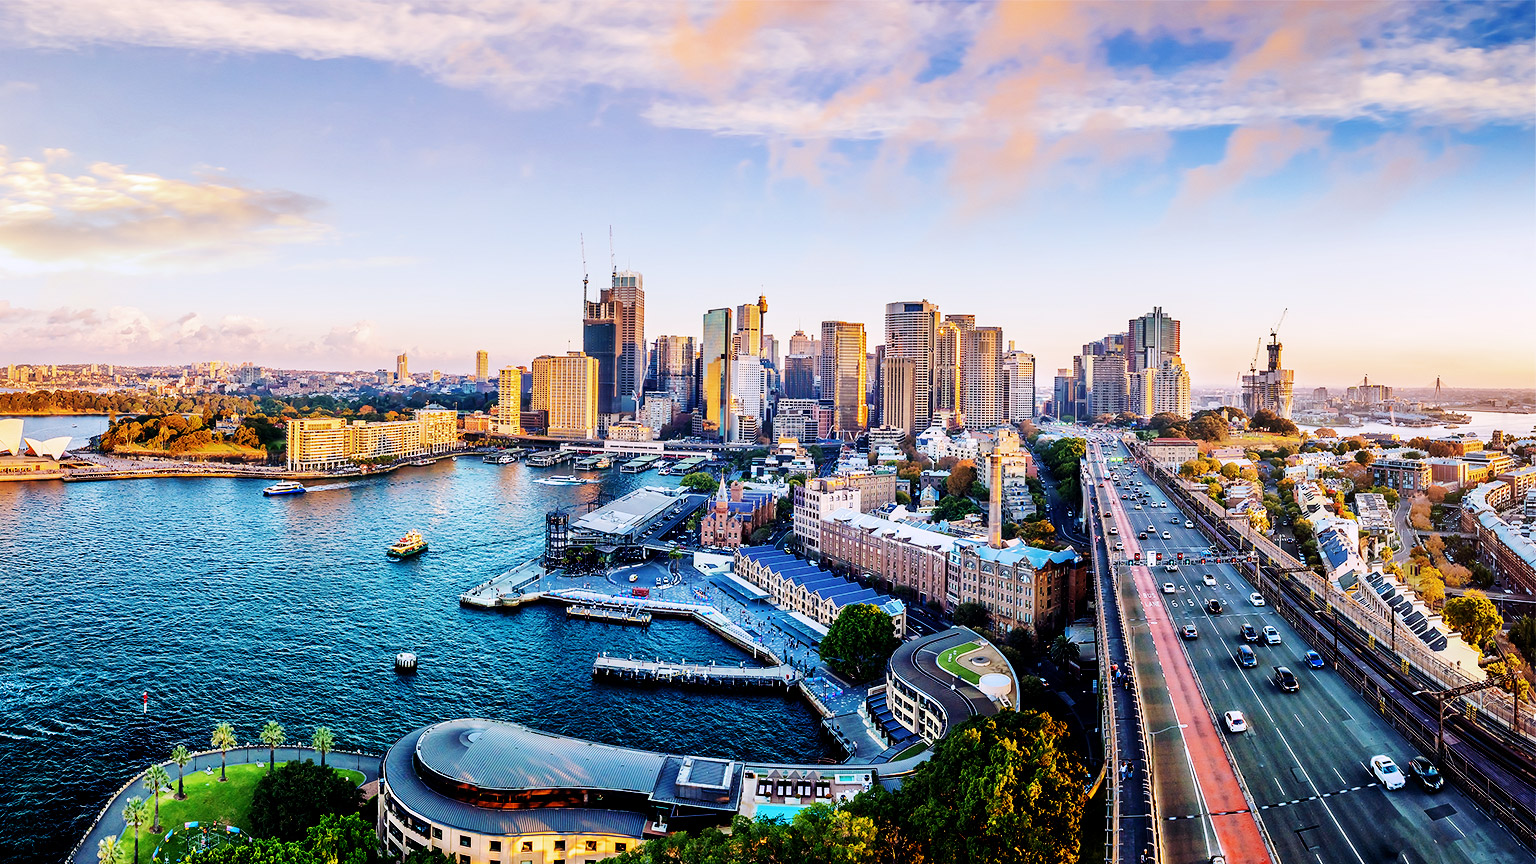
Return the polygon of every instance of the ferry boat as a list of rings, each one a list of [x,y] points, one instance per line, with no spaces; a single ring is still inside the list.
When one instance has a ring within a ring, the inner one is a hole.
[[[485,455],[482,461],[486,463],[501,465],[511,464],[517,462],[517,454],[508,452],[499,452]]]
[[[280,481],[264,489],[263,494],[269,497],[274,496],[298,494],[303,494],[308,491],[302,484],[296,481],[287,480]]]
[[[428,545],[420,531],[412,530],[399,540],[388,548],[387,555],[392,558],[399,559],[411,558],[427,551]]]
[[[583,485],[589,481],[570,475],[557,475],[557,476],[546,478],[539,478],[533,481],[544,485],[559,486],[564,486]]]

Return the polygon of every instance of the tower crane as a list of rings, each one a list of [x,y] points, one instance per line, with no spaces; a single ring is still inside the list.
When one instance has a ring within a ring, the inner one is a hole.
[[[1278,332],[1288,312],[1288,307],[1284,307],[1282,314],[1276,324],[1270,329],[1270,335],[1273,342],[1277,339]]]

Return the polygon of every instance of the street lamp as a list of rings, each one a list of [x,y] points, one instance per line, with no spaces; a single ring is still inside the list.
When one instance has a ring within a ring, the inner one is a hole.
[[[1161,733],[1176,729],[1183,729],[1187,728],[1189,724],[1175,724],[1163,728],[1150,733],[1148,736],[1149,738]]]

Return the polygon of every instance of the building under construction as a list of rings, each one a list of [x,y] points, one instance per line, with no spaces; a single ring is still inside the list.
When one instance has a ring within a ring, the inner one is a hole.
[[[1270,343],[1266,346],[1268,355],[1267,368],[1262,371],[1252,367],[1249,375],[1242,376],[1243,394],[1243,409],[1251,417],[1259,411],[1266,409],[1287,420],[1291,419],[1293,403],[1294,371],[1281,368],[1282,344],[1278,342],[1276,333],[1272,331]]]

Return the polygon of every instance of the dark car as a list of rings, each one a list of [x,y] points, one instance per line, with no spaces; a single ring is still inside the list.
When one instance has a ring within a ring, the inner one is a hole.
[[[1411,760],[1408,765],[1410,775],[1416,779],[1426,791],[1437,792],[1443,789],[1444,777],[1428,758],[1420,756]]]
[[[1251,668],[1257,665],[1256,655],[1252,648],[1246,645],[1240,645],[1237,650],[1236,661],[1240,667]]]
[[[1288,667],[1280,666],[1274,667],[1274,674],[1273,679],[1278,687],[1284,692],[1299,692],[1299,681],[1294,674]]]
[[[1213,614],[1220,614],[1223,609],[1222,602],[1218,599],[1213,598],[1207,601],[1206,606],[1207,611]]]
[[[1309,667],[1315,669],[1321,669],[1325,667],[1325,662],[1319,653],[1314,650],[1308,650],[1304,656]]]
[[[1257,642],[1259,639],[1258,630],[1251,624],[1242,624],[1240,631],[1240,635],[1243,640],[1247,642]]]

